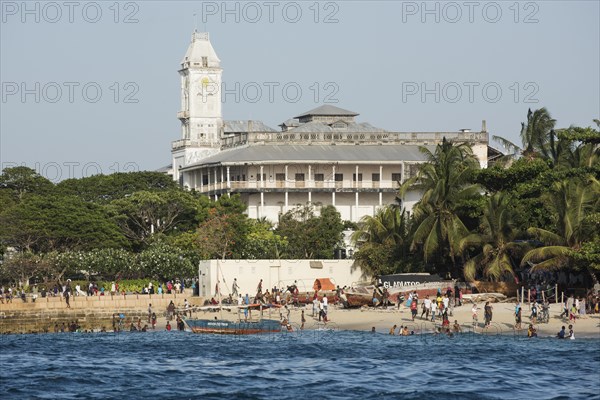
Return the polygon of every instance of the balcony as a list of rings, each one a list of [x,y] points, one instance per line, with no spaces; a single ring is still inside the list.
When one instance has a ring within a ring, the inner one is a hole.
[[[202,187],[197,183],[195,189],[202,193],[212,192],[216,190],[237,191],[245,192],[245,190],[253,191],[266,192],[275,191],[280,192],[289,191],[314,192],[325,191],[329,192],[333,191],[352,192],[356,191],[361,192],[379,192],[377,191],[389,192],[398,190],[398,183],[392,180],[351,182],[345,181],[300,181],[270,180],[260,181],[261,180],[240,181],[232,180],[228,182],[226,181],[202,185]]]
[[[172,149],[175,150],[180,148],[189,147],[199,147],[207,144],[199,141],[196,141],[188,139],[181,139],[172,142]]]
[[[177,112],[177,118],[180,119],[184,119],[189,118],[189,112],[187,111],[181,111]]]

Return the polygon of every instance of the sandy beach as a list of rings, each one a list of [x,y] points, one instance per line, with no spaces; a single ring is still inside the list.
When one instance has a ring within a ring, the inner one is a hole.
[[[441,318],[436,318],[435,323],[419,318],[420,310],[413,323],[410,311],[407,307],[403,306],[399,310],[393,306],[387,309],[376,308],[346,309],[330,305],[328,328],[342,330],[371,331],[373,326],[378,333],[388,333],[393,325],[406,326],[417,334],[433,332],[441,323]],[[521,331],[515,331],[514,303],[491,303],[493,310],[492,322],[489,328],[484,329],[483,307],[485,303],[478,303],[478,325],[473,329],[471,308],[473,303],[467,303],[453,309],[453,316],[449,317],[451,327],[457,321],[463,332],[475,331],[476,333],[514,335],[526,336],[528,327],[530,323],[530,309],[528,304],[523,305]],[[575,338],[593,338],[600,339],[600,314],[580,316],[574,325]],[[563,307],[559,304],[550,304],[550,323],[539,323],[534,325],[540,337],[555,336],[563,325],[568,328],[569,322],[565,319],[559,318]],[[305,329],[314,329],[323,326],[316,317],[311,317],[312,306],[303,307],[290,309],[290,322],[297,330],[301,323],[301,310],[305,311]],[[286,314],[285,309],[273,309],[269,312],[265,309],[263,318],[279,319],[279,312]],[[209,318],[220,317],[219,313],[201,312],[196,312],[192,318]],[[223,319],[237,319],[236,314],[231,312],[222,312]],[[157,329],[164,329],[167,320],[162,318],[157,321]]]

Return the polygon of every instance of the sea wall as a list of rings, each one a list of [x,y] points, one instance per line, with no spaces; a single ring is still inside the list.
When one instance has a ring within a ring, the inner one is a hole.
[[[25,303],[19,298],[13,299],[11,303],[0,304],[0,333],[19,333],[53,331],[56,323],[60,327],[63,323],[68,324],[75,320],[84,329],[112,329],[113,314],[124,314],[126,327],[141,317],[143,324],[147,322],[148,305],[152,304],[153,311],[161,318],[169,303],[173,301],[177,308],[183,308],[185,299],[193,306],[202,305],[204,299],[186,294],[168,294],[140,295],[131,295],[99,296],[75,296],[70,299],[70,308],[67,308],[64,298],[56,297],[37,298],[34,303],[29,297]]]

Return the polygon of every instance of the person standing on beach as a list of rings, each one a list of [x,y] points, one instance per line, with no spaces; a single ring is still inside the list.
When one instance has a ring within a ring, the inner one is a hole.
[[[314,297],[313,299],[312,316],[313,317],[317,316],[318,314],[319,302],[317,297]]]
[[[431,301],[429,298],[429,296],[426,296],[423,302],[423,308],[421,316],[421,320],[423,317],[424,314],[425,316],[425,320],[428,320],[431,307]]]
[[[417,314],[418,308],[418,302],[417,298],[413,298],[410,308],[411,309],[412,321],[414,321]]]
[[[537,312],[538,314],[537,306],[537,302],[533,302],[532,306],[531,311],[530,319],[532,324],[536,324],[537,318]]]
[[[304,328],[305,323],[306,321],[305,317],[304,310],[302,310],[301,315],[301,325],[300,329],[303,330]]]
[[[263,281],[261,278],[257,286],[257,293],[262,293],[262,287]]]
[[[517,302],[515,308],[515,329],[519,330],[523,329],[521,328],[522,316],[522,308],[520,304],[520,303]]]
[[[237,297],[238,295],[238,291],[239,287],[237,283],[237,278],[234,278],[234,280],[232,286],[232,295],[233,297]]]
[[[438,302],[434,299],[431,303],[431,322],[435,322],[435,318],[437,310]]]
[[[392,325],[394,326],[390,329],[389,334],[390,335],[395,335],[395,331],[397,327],[397,325]]]
[[[476,303],[474,303],[472,307],[472,324],[474,328],[477,325],[478,321],[478,308]]]
[[[492,320],[493,314],[493,309],[488,300],[488,302],[485,303],[484,309],[485,327],[488,328]]]
[[[569,320],[571,322],[576,323],[577,314],[578,312],[575,304],[572,304],[571,307],[570,311]]]
[[[148,323],[151,323],[153,310],[152,309],[152,304],[150,303],[148,307]]]
[[[328,312],[328,300],[327,296],[324,295],[322,300],[323,304],[323,310],[326,315]]]
[[[65,290],[64,295],[66,303],[67,308],[70,308],[70,291],[68,287]]]

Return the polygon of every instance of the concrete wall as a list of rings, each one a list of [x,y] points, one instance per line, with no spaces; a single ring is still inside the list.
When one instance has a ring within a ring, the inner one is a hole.
[[[263,278],[263,290],[270,289],[274,287],[283,288],[287,285],[291,285],[296,280],[300,291],[311,291],[315,280],[319,278],[329,278],[337,285],[341,287],[350,285],[361,280],[361,273],[359,269],[352,271],[353,259],[343,260],[210,260],[202,261],[199,266],[200,286],[200,295],[207,297],[214,296],[216,283],[220,280],[220,293],[225,296],[231,293],[233,279],[237,278],[240,294],[255,295],[259,281]],[[310,262],[321,264],[323,268],[310,268]]]
[[[197,297],[192,297],[191,291],[183,294],[168,294],[140,295],[134,294],[130,295],[100,296],[74,296],[70,298],[70,308],[75,310],[90,309],[118,310],[122,308],[147,310],[148,304],[152,302],[154,309],[164,311],[171,300],[177,305],[183,306],[184,300],[187,299],[190,304],[200,304],[201,299]],[[66,309],[66,304],[64,298],[60,297],[48,297],[44,298],[38,297],[34,303],[29,296],[25,304],[20,298],[13,298],[12,303],[0,303],[0,319],[4,313],[17,310],[53,310]]]
[[[0,303],[0,334],[9,332],[17,333],[52,331],[55,324],[69,323],[76,319],[83,329],[98,329],[102,328],[111,329],[113,314],[122,313],[126,315],[126,321],[127,326],[141,317],[143,322],[146,323],[148,304],[152,303],[153,309],[161,322],[161,328],[164,328],[162,315],[165,311],[170,301],[174,302],[178,308],[183,308],[184,300],[187,299],[191,305],[203,305],[204,298],[192,297],[190,292],[184,294],[96,296],[85,297],[81,296],[72,297],[70,301],[70,308],[66,308],[66,304],[63,298],[55,297],[39,298],[33,303],[29,297],[25,304],[20,298],[16,298],[10,303]]]

